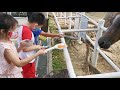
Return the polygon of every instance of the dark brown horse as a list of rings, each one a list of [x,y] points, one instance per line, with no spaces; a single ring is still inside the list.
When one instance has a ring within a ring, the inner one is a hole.
[[[103,36],[99,38],[98,43],[101,48],[107,49],[113,44],[119,40],[120,40],[120,15],[118,15],[120,14],[116,15],[111,24],[107,29],[106,32],[102,35]]]
[[[112,24],[112,22],[116,16],[116,15],[120,14],[120,12],[107,12],[104,18],[105,22],[104,26],[107,28],[108,27]]]

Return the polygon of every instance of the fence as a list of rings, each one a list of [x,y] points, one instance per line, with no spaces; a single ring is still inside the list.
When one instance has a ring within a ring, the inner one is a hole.
[[[101,50],[99,47],[98,43],[98,39],[99,39],[101,35],[102,37],[102,32],[106,30],[106,28],[104,26],[104,20],[99,20],[99,22],[98,23],[92,19],[85,15],[85,12],[75,12],[77,13],[73,16],[72,17],[72,12],[69,13],[71,13],[70,16],[66,16],[66,12],[61,13],[63,12],[56,13],[58,14],[56,15],[53,11],[52,13],[53,15],[57,26],[58,28],[58,32],[61,34],[69,32],[78,32],[80,36],[80,38],[86,39],[89,40],[94,47],[94,51],[92,57],[92,64],[95,68],[97,65],[98,55],[101,54],[105,59],[117,72],[106,73],[102,74],[89,75],[81,76],[76,76],[71,60],[69,53],[67,48],[66,48],[63,50],[64,54],[64,56],[66,63],[67,68],[69,76],[71,77],[69,78],[116,78],[120,77],[120,71],[119,73],[120,69],[112,62],[112,60],[107,57]],[[64,20],[66,25],[66,21],[68,18],[70,22],[69,23],[69,29],[61,29],[60,25],[58,21],[58,19],[66,19]],[[95,31],[96,33],[96,39],[95,44],[91,39],[86,33],[88,31]],[[87,29],[88,21],[92,22],[93,24],[97,26],[97,28],[91,29]],[[73,29],[71,29],[71,23],[72,23],[75,22],[75,28]],[[65,39],[63,38],[61,38],[61,42],[66,44]],[[72,21],[73,17],[76,20]],[[58,15],[59,13],[60,15],[60,16]],[[60,17],[57,17],[58,16]]]

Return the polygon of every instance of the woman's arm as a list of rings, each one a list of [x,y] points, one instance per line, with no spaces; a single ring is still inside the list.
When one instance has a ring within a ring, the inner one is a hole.
[[[19,58],[17,55],[18,54],[13,53],[13,51],[9,49],[6,49],[4,53],[5,58],[9,59],[9,62],[11,62],[16,65],[16,66],[21,67],[25,65],[31,61],[38,56],[44,54],[44,50],[39,50],[38,52],[31,56],[25,59],[21,60]],[[7,59],[6,61],[8,61]]]

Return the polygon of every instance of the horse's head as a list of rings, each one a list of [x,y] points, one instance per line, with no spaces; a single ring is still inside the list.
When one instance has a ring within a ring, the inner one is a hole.
[[[107,49],[113,44],[119,40],[120,40],[120,15],[117,15],[113,21],[111,25],[111,26],[108,27],[106,31],[103,35],[103,36],[99,38],[98,43],[101,48]]]

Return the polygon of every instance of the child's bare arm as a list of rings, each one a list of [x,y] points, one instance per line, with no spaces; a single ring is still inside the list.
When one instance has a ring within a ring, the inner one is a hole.
[[[27,43],[25,42],[20,42],[20,47],[17,48],[17,52],[19,53],[23,48],[29,46],[27,45],[31,46]]]
[[[26,52],[34,50],[38,50],[42,48],[42,46],[38,45],[33,45],[31,46],[25,47],[22,49],[25,53]]]
[[[22,40],[20,43],[20,47],[18,49],[18,53],[21,49],[22,50],[25,52],[31,51],[34,50],[38,50],[42,48],[42,46],[38,45],[34,45],[32,41],[30,40]]]
[[[42,36],[49,37],[53,37],[51,38],[55,37],[59,37],[62,38],[64,36],[62,34],[58,34],[48,33],[42,31],[41,34]]]
[[[17,47],[17,52],[19,53],[22,49],[20,46],[18,49]]]
[[[40,55],[45,54],[44,50],[43,49],[38,51],[38,52],[31,56],[22,60],[20,60],[18,56],[14,53],[13,52],[12,50],[8,49],[6,49],[4,53],[4,55],[7,60],[5,60],[11,64],[11,62],[15,65],[19,67],[21,67],[25,65],[31,61],[35,58]]]

